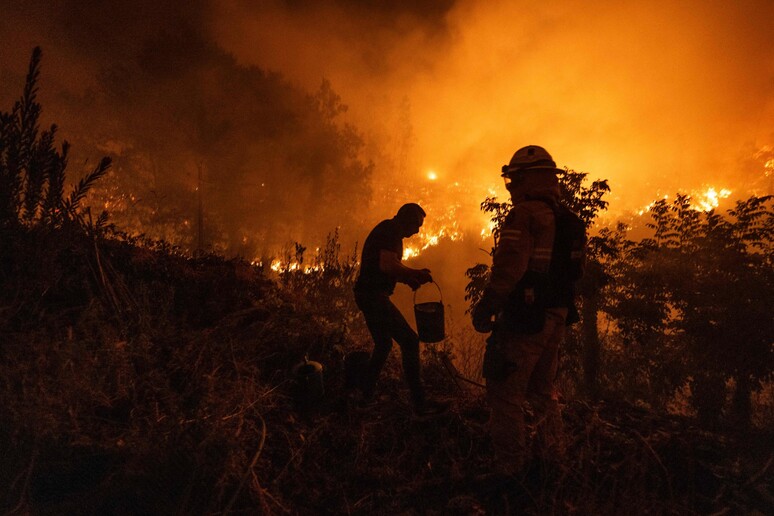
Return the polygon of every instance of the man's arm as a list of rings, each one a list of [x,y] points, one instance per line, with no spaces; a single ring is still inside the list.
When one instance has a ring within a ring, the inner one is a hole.
[[[509,295],[513,290],[526,272],[533,249],[533,240],[530,230],[530,224],[529,213],[524,210],[516,208],[510,221],[502,229],[499,242],[493,256],[490,279],[484,294],[495,313],[500,309]]]
[[[398,255],[394,252],[382,249],[379,256],[379,267],[381,271],[395,278],[396,281],[407,284],[415,289],[424,283],[428,283],[433,281],[431,274],[429,269],[413,269],[402,264]]]
[[[516,207],[502,229],[500,239],[494,253],[490,279],[481,299],[474,309],[472,315],[474,328],[480,332],[486,333],[492,331],[492,317],[501,310],[507,298],[526,272],[533,246],[532,237],[529,230],[530,226],[529,214],[524,210]]]

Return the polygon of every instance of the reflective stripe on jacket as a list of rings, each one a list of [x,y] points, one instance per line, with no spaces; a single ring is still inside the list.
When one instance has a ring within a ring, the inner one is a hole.
[[[497,246],[494,252],[490,279],[482,300],[495,313],[502,307],[506,299],[528,270],[543,273],[548,272],[551,261],[555,230],[555,215],[551,207],[544,200],[525,200],[516,203],[505,219]]]

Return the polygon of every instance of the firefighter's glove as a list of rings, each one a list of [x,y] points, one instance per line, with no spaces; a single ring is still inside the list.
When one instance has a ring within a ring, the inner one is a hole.
[[[476,331],[482,333],[490,333],[493,329],[493,314],[490,308],[485,303],[479,302],[473,310],[472,315],[472,322]]]

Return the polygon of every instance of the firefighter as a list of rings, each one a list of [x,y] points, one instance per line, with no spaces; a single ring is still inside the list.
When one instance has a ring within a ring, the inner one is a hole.
[[[502,226],[498,243],[494,252],[490,278],[481,299],[472,312],[473,325],[478,332],[491,333],[483,361],[488,401],[491,411],[489,428],[496,460],[496,469],[505,474],[518,474],[528,459],[524,406],[527,400],[536,413],[543,454],[558,460],[563,453],[561,413],[554,385],[558,362],[558,350],[564,336],[569,312],[574,315],[572,283],[579,277],[585,243],[585,228],[579,218],[558,202],[560,193],[556,165],[547,150],[535,145],[530,145],[517,150],[509,164],[502,167],[502,174],[513,205]],[[563,223],[560,240],[557,221],[569,221],[569,226]]]
[[[374,392],[378,378],[391,350],[394,339],[400,347],[404,375],[410,391],[414,412],[418,416],[434,415],[445,410],[446,404],[426,399],[421,379],[421,370],[418,335],[390,299],[397,282],[405,283],[415,290],[422,285],[433,281],[430,269],[412,269],[401,263],[403,252],[402,240],[418,233],[426,215],[424,211],[418,204],[409,203],[400,207],[395,216],[376,225],[365,240],[362,251],[360,272],[354,287],[355,300],[364,317],[375,344],[362,379],[360,388],[362,396],[359,402],[360,408],[368,408],[374,404]]]

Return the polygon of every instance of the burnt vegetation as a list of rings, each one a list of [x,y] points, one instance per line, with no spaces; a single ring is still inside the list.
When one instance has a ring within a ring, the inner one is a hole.
[[[488,475],[491,458],[479,372],[480,343],[459,332],[423,351],[426,382],[432,394],[454,398],[454,409],[436,420],[412,420],[395,356],[387,365],[382,391],[389,394],[370,412],[355,411],[345,382],[344,359],[350,351],[369,349],[368,336],[350,293],[357,269],[356,256],[342,253],[334,232],[324,248],[306,259],[310,270],[281,270],[278,275],[250,263],[213,254],[190,255],[164,242],[128,236],[82,203],[87,193],[110,169],[106,159],[70,188],[65,178],[69,145],[55,146],[56,127],[40,130],[36,91],[41,52],[35,50],[21,99],[0,117],[0,503],[3,512],[25,514],[136,514],[457,513],[462,514],[771,513],[774,509],[771,438],[772,283],[772,198],[757,196],[741,202],[725,214],[692,210],[687,196],[653,204],[649,236],[636,241],[625,226],[600,230],[591,241],[591,261],[580,289],[582,321],[569,336],[562,360],[568,455],[560,464],[534,458],[524,477],[505,483]],[[567,199],[589,225],[606,206],[604,180],[585,186],[585,174],[568,171],[563,178]],[[325,396],[311,402],[297,395],[292,370],[306,356],[324,364]],[[471,301],[487,270],[479,265],[469,270]],[[482,207],[500,221],[508,206],[487,198]],[[293,258],[303,264],[306,249],[297,244]]]

